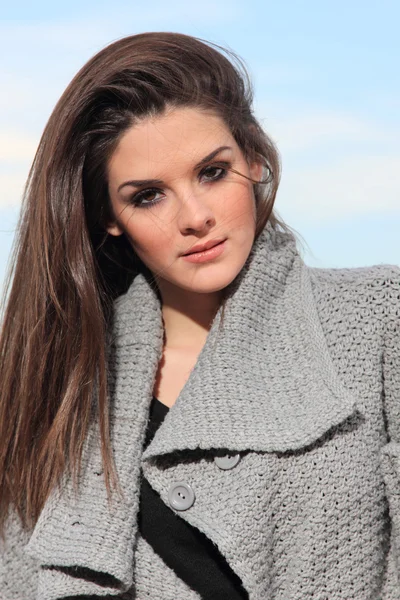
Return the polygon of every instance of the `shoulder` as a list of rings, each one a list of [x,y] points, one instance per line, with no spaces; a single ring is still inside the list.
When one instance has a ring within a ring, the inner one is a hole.
[[[345,319],[349,325],[358,323],[362,323],[369,329],[384,330],[396,319],[400,317],[400,267],[392,264],[382,264],[364,267],[350,268],[326,268],[306,267],[309,274],[313,293],[320,316],[325,320],[329,319],[336,320]]]
[[[400,266],[389,264],[381,264],[364,267],[348,268],[322,268],[306,266],[315,285],[326,285],[357,286],[367,284],[383,282],[391,282],[395,285],[400,283]]]
[[[390,297],[395,300],[400,288],[400,266],[389,264],[381,264],[364,267],[350,268],[320,268],[307,266],[311,281],[312,286],[315,291],[328,288],[339,291],[345,295],[355,295],[360,299],[364,297],[368,298],[372,302],[379,302],[380,296]]]

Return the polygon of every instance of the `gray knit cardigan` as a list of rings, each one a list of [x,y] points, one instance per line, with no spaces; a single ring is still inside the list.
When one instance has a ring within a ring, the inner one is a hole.
[[[180,480],[191,485],[196,498],[190,509],[175,512],[212,539],[242,581],[252,600],[400,600],[400,268],[389,265],[350,269],[315,269],[304,265],[293,236],[267,225],[255,244],[244,268],[233,282],[222,322],[220,308],[191,375],[144,454],[142,449],[157,366],[162,352],[163,334],[161,307],[157,294],[143,275],[137,276],[127,293],[116,301],[109,350],[111,440],[114,456],[125,499],[107,503],[95,417],[85,442],[79,494],[74,495],[70,478],[64,477],[62,486],[51,494],[33,531],[23,532],[13,512],[9,515],[5,544],[0,553],[0,596],[2,600],[53,600],[72,597],[102,597],[143,600],[199,600],[200,596],[179,579],[138,533],[137,514],[142,472],[167,506],[169,487]],[[241,458],[233,468],[221,469],[214,457],[235,453]]]

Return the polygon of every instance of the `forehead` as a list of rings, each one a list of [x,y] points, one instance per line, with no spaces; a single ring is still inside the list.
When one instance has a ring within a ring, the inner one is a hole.
[[[155,175],[161,176],[166,168],[184,168],[196,163],[219,146],[226,145],[235,146],[232,135],[222,119],[214,113],[194,108],[174,108],[159,116],[145,118],[125,132],[111,158],[108,165],[109,178],[116,178],[131,177],[136,174],[142,178]]]

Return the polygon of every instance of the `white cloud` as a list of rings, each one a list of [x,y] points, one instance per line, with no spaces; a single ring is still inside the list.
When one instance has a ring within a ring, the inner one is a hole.
[[[40,139],[17,131],[4,131],[0,133],[0,209],[14,207],[18,207],[21,201],[24,187],[29,171],[30,166],[34,158],[39,140]]]
[[[28,173],[28,169],[24,170],[21,170],[11,174],[7,173],[1,173],[0,178],[0,186],[1,190],[0,195],[0,209],[4,209],[18,207],[21,201],[24,187]]]
[[[316,223],[341,220],[356,216],[400,212],[400,180],[398,176],[400,161],[399,155],[354,156],[319,166],[309,165],[301,170],[295,166],[284,171],[276,205],[279,213],[280,206],[283,213],[293,215],[297,221]]]
[[[326,146],[332,142],[351,143],[392,143],[398,140],[398,134],[372,122],[367,121],[351,114],[323,111],[314,111],[313,113],[295,115],[288,113],[285,117],[273,115],[267,119],[260,117],[261,123],[275,142],[282,153],[300,152],[307,149]],[[258,115],[263,114],[259,108]],[[266,110],[264,114],[269,114]]]
[[[330,221],[338,221],[356,216],[395,212],[400,213],[400,179],[398,175],[400,165],[399,134],[398,128],[362,118],[356,115],[330,111],[317,111],[295,115],[288,107],[286,118],[281,117],[284,109],[272,103],[268,106],[259,107],[257,115],[269,114],[268,122],[260,117],[260,121],[277,145],[282,159],[282,179],[276,205],[278,212],[280,207],[288,220],[318,223]]]
[[[29,106],[32,94],[35,90],[33,85],[21,74],[13,74],[5,72],[1,72],[1,84],[2,92],[0,95],[0,108],[1,112],[0,117],[4,118],[4,114],[13,111],[21,110]],[[39,93],[41,92],[36,87],[36,92]]]
[[[16,131],[0,131],[0,161],[16,163],[25,162],[31,162],[33,159],[38,145],[39,139],[35,137]]]

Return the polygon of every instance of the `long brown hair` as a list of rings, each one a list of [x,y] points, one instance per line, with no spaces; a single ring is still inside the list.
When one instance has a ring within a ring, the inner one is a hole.
[[[106,166],[123,133],[140,118],[161,113],[169,106],[188,106],[212,109],[224,120],[247,159],[261,158],[266,168],[265,184],[254,186],[257,209],[256,238],[267,222],[289,229],[272,211],[280,175],[279,155],[252,113],[253,90],[245,65],[235,54],[216,45],[183,34],[151,32],[122,38],[101,50],[81,68],[60,98],[44,130],[25,186],[20,217],[3,298],[4,308],[0,347],[0,533],[3,529],[9,507],[14,506],[25,528],[34,525],[52,488],[59,484],[66,467],[71,470],[76,484],[83,447],[94,406],[99,414],[102,455],[108,497],[119,481],[110,449],[106,351],[107,327],[115,298],[126,290],[136,273],[144,268],[124,236],[116,237],[106,234],[106,225],[112,218],[106,175]]]

